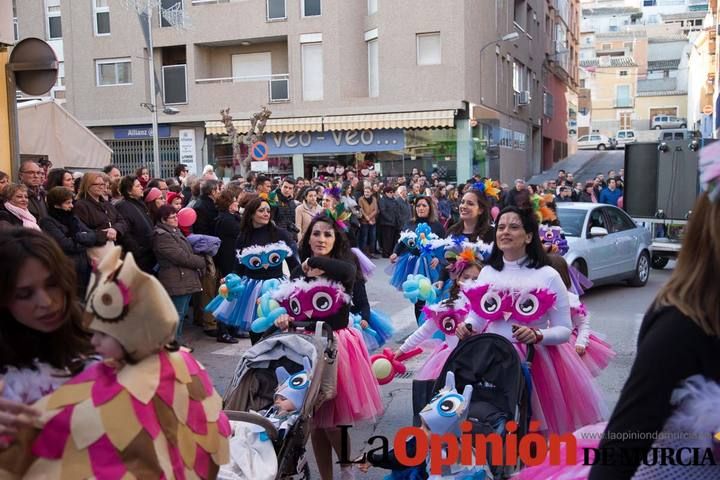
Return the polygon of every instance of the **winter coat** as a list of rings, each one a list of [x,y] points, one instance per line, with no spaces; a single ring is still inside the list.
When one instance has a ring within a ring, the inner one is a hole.
[[[115,243],[123,244],[123,237],[129,229],[126,221],[113,205],[107,201],[102,201],[98,202],[89,197],[87,198],[78,200],[75,204],[74,213],[83,223],[96,232],[98,244],[102,245],[107,242],[107,235],[104,230],[111,228],[117,230],[117,239]]]
[[[157,264],[152,247],[152,241],[154,230],[154,223],[144,203],[135,199],[124,199],[116,204],[116,209],[124,218],[128,226],[128,230],[123,238],[123,246],[126,251],[132,253],[138,266],[146,273],[151,273]]]
[[[201,277],[207,265],[203,256],[194,254],[189,243],[178,228],[171,227],[160,222],[155,228],[153,240],[153,249],[159,265],[158,278],[168,292],[172,296],[191,294],[202,290]]]
[[[208,195],[201,195],[192,207],[195,211],[197,215],[196,221],[193,225],[193,233],[216,236],[215,229],[215,220],[218,215],[218,211],[213,200]]]
[[[295,210],[295,223],[299,230],[298,237],[299,242],[307,229],[308,229],[311,222],[315,216],[322,212],[322,208],[319,204],[312,208],[308,207],[306,203],[302,201]]]
[[[376,224],[376,221],[378,213],[378,204],[375,198],[372,195],[369,199],[362,195],[358,203],[362,213],[360,220],[361,224],[368,224],[372,225]]]
[[[388,226],[398,228],[400,227],[400,208],[395,199],[382,195],[378,201],[378,207],[379,211],[377,219],[377,223],[381,226]]]
[[[412,208],[410,204],[400,196],[395,197],[395,202],[397,203],[400,215],[399,218],[399,226],[402,226],[411,221],[412,217]]]
[[[4,207],[4,202],[0,201],[0,228],[5,227],[5,228],[16,227],[23,227],[23,221]]]
[[[295,234],[299,231],[295,225],[295,211],[297,204],[292,198],[287,198],[283,196],[279,189],[277,189],[273,196],[276,202],[272,207],[272,218],[278,227],[282,228],[294,234]]]
[[[215,223],[216,236],[221,240],[220,248],[214,258],[215,264],[222,278],[234,271],[236,262],[237,262],[235,248],[235,244],[240,233],[240,223],[241,219],[238,214],[231,214],[227,210],[219,213]]]
[[[48,216],[40,220],[39,225],[44,232],[55,240],[63,251],[73,262],[77,275],[79,295],[83,298],[90,279],[91,266],[86,249],[97,245],[97,233],[85,225],[73,212],[69,212],[55,208],[50,210]]]
[[[48,210],[46,202],[46,192],[40,187],[34,189],[28,188],[28,209],[38,222],[39,223],[40,219],[46,217],[48,214]]]

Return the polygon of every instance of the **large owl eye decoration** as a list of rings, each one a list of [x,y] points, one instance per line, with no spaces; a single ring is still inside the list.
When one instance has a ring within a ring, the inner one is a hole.
[[[326,292],[318,292],[312,297],[312,302],[314,309],[320,312],[324,312],[329,311],[333,304],[333,300],[330,294]]]
[[[103,321],[112,323],[121,321],[127,313],[131,297],[130,292],[128,288],[121,280],[113,279],[95,288],[88,302],[89,308],[96,317]]]
[[[276,266],[280,264],[283,260],[282,256],[279,253],[275,252],[271,252],[268,257],[268,261],[271,266]]]
[[[302,309],[301,306],[300,301],[296,298],[291,298],[289,302],[290,309],[291,313],[295,316],[300,315]]]
[[[407,246],[410,248],[415,248],[416,246],[416,239],[412,238],[409,238],[407,241]]]
[[[484,313],[490,316],[493,316],[501,312],[502,307],[503,299],[499,291],[491,290],[484,294],[480,301],[480,310]]]
[[[444,334],[449,335],[454,335],[456,327],[457,327],[457,323],[456,319],[450,316],[444,316],[440,321],[438,325],[440,329]]]
[[[463,405],[464,399],[462,396],[456,393],[452,393],[444,396],[437,400],[436,409],[437,413],[441,416],[445,417],[449,417],[457,415],[459,408]]]
[[[553,239],[555,235],[553,231],[551,230],[549,230],[545,232],[545,238],[548,240],[553,240]]]
[[[258,256],[252,256],[247,260],[247,264],[250,268],[254,269],[258,269],[261,268],[262,264],[262,259]]]
[[[544,289],[534,289],[530,291],[521,292],[516,298],[513,304],[513,319],[522,323],[531,323],[541,318],[555,304],[556,296],[551,290]]]
[[[309,377],[307,372],[304,371],[294,375],[289,379],[288,383],[289,387],[293,389],[298,390],[302,389],[306,387],[309,381]]]

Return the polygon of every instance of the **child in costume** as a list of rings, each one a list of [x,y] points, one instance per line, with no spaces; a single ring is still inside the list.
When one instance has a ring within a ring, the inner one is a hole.
[[[397,290],[402,290],[402,284],[410,274],[418,274],[426,276],[434,282],[438,280],[442,268],[440,258],[444,245],[444,241],[431,231],[430,226],[426,223],[419,223],[414,231],[406,230],[401,232],[399,241],[396,247],[397,260],[389,266],[387,273],[391,276],[390,282]]]
[[[574,346],[576,352],[591,373],[593,377],[597,377],[607,366],[612,358],[616,355],[611,346],[590,329],[589,314],[585,305],[581,303],[577,294],[573,293],[571,289],[572,285],[568,266],[564,258],[558,255],[549,255],[551,265],[560,275],[568,290],[573,330],[569,343]]]
[[[472,385],[466,385],[461,395],[456,388],[455,379],[453,372],[448,372],[445,381],[445,385],[420,413],[421,423],[421,428],[426,435],[454,435],[459,439],[461,433],[460,424],[467,419],[473,390]],[[365,458],[365,463],[360,465],[361,470],[367,472],[370,466],[374,466],[392,470],[392,474],[385,478],[391,479],[468,480],[483,480],[491,477],[488,465],[457,465],[442,466],[440,473],[432,473],[431,459],[428,457],[424,463],[414,467],[409,467],[399,462],[395,456],[394,451],[390,451],[387,459],[378,454],[371,454]],[[405,450],[409,456],[415,457],[417,441],[414,437],[407,441]],[[472,459],[476,457],[473,451]]]
[[[91,278],[86,300],[86,313],[90,317],[88,327],[93,333],[92,344],[105,360],[91,366],[34,405],[41,415],[37,426],[19,432],[13,445],[0,454],[0,469],[14,477],[35,478],[187,478],[215,478],[220,465],[228,461],[229,422],[222,412],[222,402],[204,368],[186,351],[168,351],[165,347],[174,337],[179,315],[159,280],[139,270],[130,252],[121,261],[121,247],[115,247],[100,263]]]
[[[540,225],[539,230],[539,237],[545,249],[548,254],[557,254],[563,257],[569,250],[569,245],[566,239],[563,231],[560,226],[552,226]],[[568,265],[568,271],[571,282],[569,289],[570,292],[579,296],[584,294],[585,290],[591,288],[593,284],[584,274],[571,265]]]

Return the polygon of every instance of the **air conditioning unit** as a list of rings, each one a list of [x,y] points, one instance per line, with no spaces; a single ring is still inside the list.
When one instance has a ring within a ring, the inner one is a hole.
[[[522,91],[518,93],[517,98],[517,102],[518,106],[522,106],[529,105],[531,98],[530,92],[528,91]]]

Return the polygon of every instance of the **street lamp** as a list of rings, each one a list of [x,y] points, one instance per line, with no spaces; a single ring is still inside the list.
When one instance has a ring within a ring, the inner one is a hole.
[[[480,103],[482,104],[484,103],[482,95],[482,55],[485,50],[489,47],[498,43],[517,40],[519,38],[519,34],[515,31],[505,35],[498,39],[487,43],[481,47],[479,55],[480,61],[481,70],[480,81]]]

